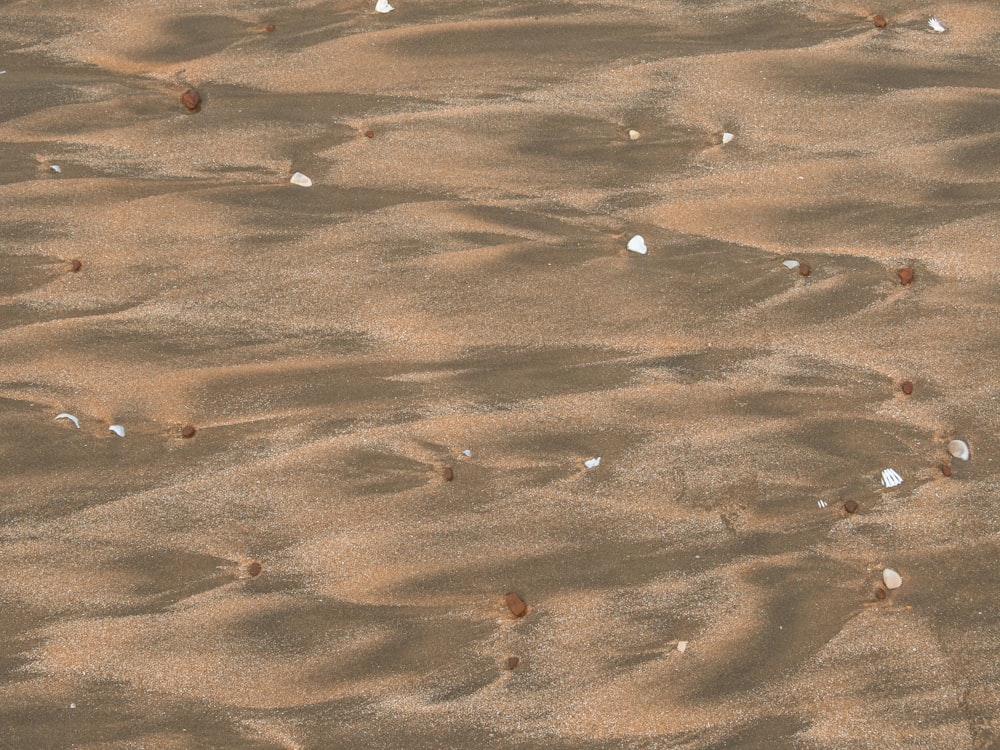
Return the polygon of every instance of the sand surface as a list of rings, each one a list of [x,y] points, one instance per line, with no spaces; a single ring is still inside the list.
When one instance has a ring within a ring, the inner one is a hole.
[[[573,1],[401,0],[389,15],[356,1],[29,0],[0,3],[0,709],[0,747],[21,750],[431,748],[984,749],[1000,744],[1000,488],[998,370],[1000,355],[1000,8],[994,0]],[[904,585],[877,599],[885,566],[899,571]],[[948,456],[953,437],[969,442],[970,461]],[[513,590],[528,606],[516,619],[503,600]],[[180,104],[189,86],[202,93],[200,112]],[[645,236],[647,256],[625,250],[632,234]],[[905,478],[889,490],[878,481],[885,467]],[[296,170],[313,179],[310,189],[288,183]]]

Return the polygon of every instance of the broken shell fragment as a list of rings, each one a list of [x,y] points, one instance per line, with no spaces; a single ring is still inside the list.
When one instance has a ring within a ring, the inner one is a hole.
[[[635,141],[639,139],[641,135],[638,130],[630,129],[628,132],[628,136],[630,140]]]
[[[968,444],[962,440],[957,439],[951,441],[948,446],[948,452],[954,457],[961,460],[968,460],[970,456],[970,450]]]
[[[56,164],[52,164],[51,166],[50,164],[50,169],[53,173],[57,174],[61,174],[62,172],[61,168],[60,166]]]
[[[688,646],[689,641],[678,641],[676,646],[676,650],[681,653],[685,652]]]
[[[892,590],[900,588],[902,584],[902,579],[899,573],[892,569],[888,568],[883,570],[882,576],[884,584],[887,589]]]
[[[942,33],[946,31],[946,27],[942,24],[940,20],[935,17],[933,17],[928,20],[928,25],[933,31],[938,33]]]
[[[817,501],[817,506],[821,509],[828,507],[828,503],[821,499]]]
[[[782,265],[790,270],[794,270],[800,266],[800,262],[796,260],[791,259],[783,261]]]
[[[70,420],[79,430],[80,426],[79,419],[73,415],[68,413],[59,413],[55,418],[55,420],[65,419]]]
[[[379,13],[388,13],[394,10],[394,7],[386,0],[378,0],[375,7],[375,11]]]
[[[721,141],[723,145],[730,143],[734,139],[735,135],[729,132],[724,132],[722,135]]]
[[[119,437],[124,438],[125,436],[125,428],[121,425],[116,424],[114,425],[110,425],[108,429]]]
[[[598,456],[584,461],[584,466],[588,469],[595,468],[600,465],[601,457]]]
[[[627,248],[628,250],[636,253],[645,255],[648,251],[645,241],[642,235],[635,235],[627,242]]]
[[[881,471],[881,483],[887,488],[895,487],[903,483],[903,479],[895,470],[888,468]]]
[[[301,172],[295,172],[290,179],[291,184],[303,187],[312,187],[312,180]]]

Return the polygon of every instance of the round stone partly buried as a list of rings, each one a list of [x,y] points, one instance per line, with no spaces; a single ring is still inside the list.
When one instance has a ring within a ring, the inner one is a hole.
[[[901,588],[902,583],[902,579],[899,573],[892,569],[887,568],[883,570],[882,578],[886,588],[890,590]]]

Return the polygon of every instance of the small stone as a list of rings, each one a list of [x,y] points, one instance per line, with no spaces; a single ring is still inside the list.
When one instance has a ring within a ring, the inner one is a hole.
[[[505,601],[511,612],[516,617],[521,617],[527,612],[527,606],[518,594],[514,592],[510,592],[505,595]]]
[[[907,395],[911,395],[914,390],[914,384],[910,381],[906,381],[902,383],[901,388],[902,392]]]
[[[801,276],[805,277],[810,275],[811,269],[809,265],[804,263],[800,263],[799,267],[799,272]]]
[[[199,110],[202,100],[200,93],[195,88],[189,88],[181,95],[181,100],[187,110],[194,112]]]
[[[515,656],[509,656],[506,661],[506,665],[508,670],[514,670],[518,666],[520,661],[519,657]]]
[[[884,16],[880,15],[875,15],[872,20],[876,28],[886,28],[888,21]]]
[[[884,569],[882,574],[883,582],[886,588],[887,589],[891,590],[900,588],[902,584],[902,579],[899,573],[892,569],[887,568]]]
[[[246,572],[249,577],[256,577],[260,575],[262,571],[262,564],[257,561],[252,561],[245,568]]]
[[[73,259],[70,265],[71,271],[75,273],[79,272],[82,268],[82,262],[78,259]]]
[[[688,646],[689,641],[679,641],[676,646],[676,650],[681,653],[685,652]]]
[[[373,130],[370,129],[365,131],[364,135],[365,137],[370,139],[374,138],[375,134]]]
[[[858,510],[859,506],[857,502],[852,500],[845,501],[844,507],[845,511],[852,514]]]
[[[441,469],[441,474],[444,480],[448,482],[452,481],[454,478],[454,472],[452,468],[446,466]]]
[[[941,468],[942,475],[945,477],[950,477],[952,474],[952,470],[951,466],[947,465],[942,465]]]
[[[181,433],[182,438],[189,439],[194,437],[197,431],[193,425],[188,424],[182,428]]]
[[[641,135],[638,130],[630,129],[628,132],[628,136],[631,141],[635,141],[639,139]]]
[[[875,592],[875,598],[879,600],[883,600],[887,597],[887,592],[882,588],[878,588]]]
[[[914,279],[914,270],[910,267],[903,267],[897,271],[901,284],[905,286],[911,284]]]
[[[269,23],[265,25],[264,30],[267,32],[274,32],[276,28],[275,24],[271,23]]]

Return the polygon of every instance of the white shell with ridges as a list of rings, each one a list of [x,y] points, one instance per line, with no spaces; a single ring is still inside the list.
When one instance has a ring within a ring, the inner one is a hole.
[[[903,478],[895,470],[888,468],[881,471],[881,480],[883,485],[888,488],[895,487],[903,483]]]
[[[942,33],[946,31],[946,27],[935,17],[929,18],[928,24],[932,30],[938,33]]]

